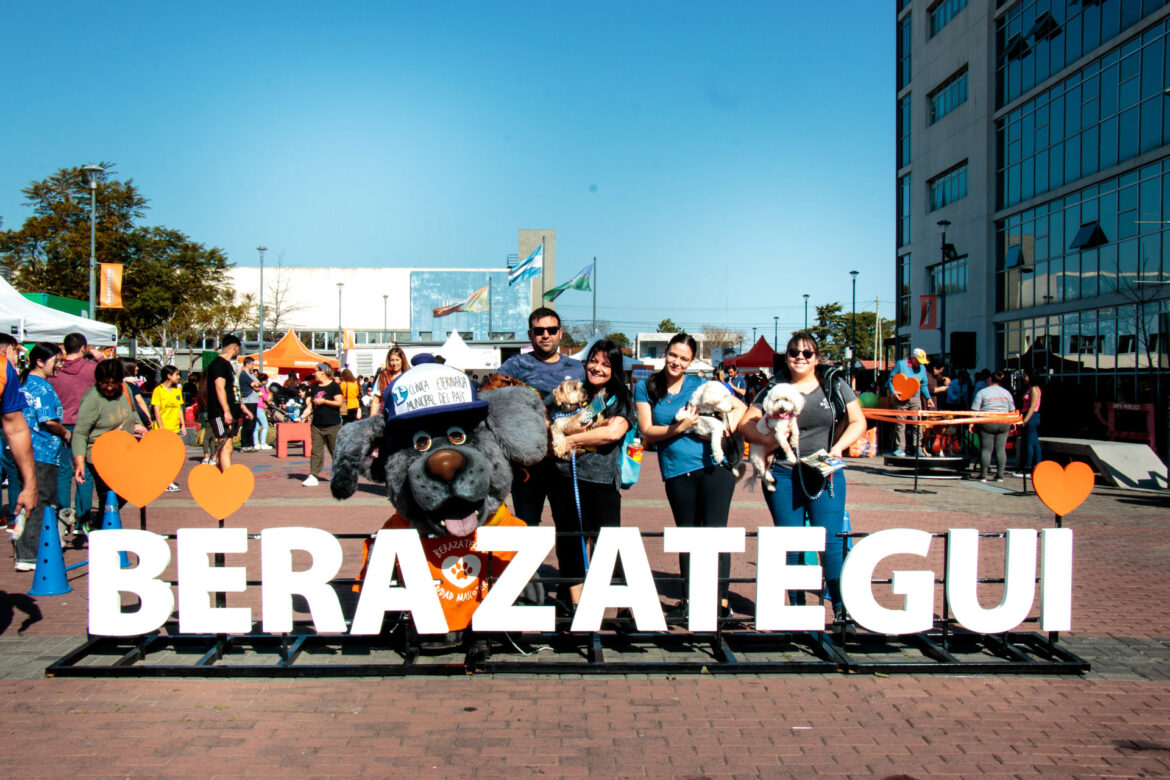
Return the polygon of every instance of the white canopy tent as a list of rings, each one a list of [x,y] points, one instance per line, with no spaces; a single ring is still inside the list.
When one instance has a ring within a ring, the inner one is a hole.
[[[83,334],[90,345],[111,345],[117,342],[117,330],[115,326],[62,312],[26,299],[5,280],[0,277],[0,327],[20,342],[33,342],[38,341],[61,342],[67,334],[75,332]]]
[[[497,348],[489,347],[471,347],[465,342],[457,331],[452,330],[443,345],[437,349],[419,348],[413,352],[430,352],[442,356],[446,364],[462,370],[475,370],[496,369],[500,364],[500,353]]]

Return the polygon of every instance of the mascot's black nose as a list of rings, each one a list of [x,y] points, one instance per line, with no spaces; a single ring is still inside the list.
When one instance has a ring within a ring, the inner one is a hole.
[[[455,449],[444,449],[435,453],[428,458],[426,464],[426,471],[436,478],[448,483],[452,481],[466,463],[464,456]]]

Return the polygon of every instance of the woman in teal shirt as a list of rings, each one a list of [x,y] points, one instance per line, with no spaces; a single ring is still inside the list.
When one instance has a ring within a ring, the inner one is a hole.
[[[676,525],[680,527],[726,527],[736,479],[727,460],[720,464],[714,462],[710,442],[687,433],[697,420],[697,413],[675,419],[704,380],[685,373],[698,352],[695,340],[687,333],[679,333],[671,339],[667,347],[663,369],[637,384],[634,397],[640,432],[644,444],[656,444],[665,489]],[[721,614],[729,614],[726,582],[730,575],[730,556],[721,554],[719,565]],[[677,609],[678,614],[685,615],[689,588],[689,567],[686,555],[680,554],[680,568],[684,581],[684,593]],[[746,408],[742,402],[734,400],[734,409],[729,416],[729,430],[734,431]]]

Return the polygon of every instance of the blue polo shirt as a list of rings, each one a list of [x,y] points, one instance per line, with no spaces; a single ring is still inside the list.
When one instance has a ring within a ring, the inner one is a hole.
[[[709,442],[689,434],[685,434],[658,442],[656,447],[663,480],[715,465]],[[694,392],[706,380],[690,375],[685,378],[679,393],[672,395],[668,394],[651,405],[653,425],[668,425],[672,423],[681,409],[687,404]],[[646,379],[635,385],[634,401],[651,404]]]
[[[22,410],[25,406],[25,399],[22,392],[18,374],[10,362],[6,360],[5,364],[6,368],[3,388],[0,394],[0,413],[5,414]]]

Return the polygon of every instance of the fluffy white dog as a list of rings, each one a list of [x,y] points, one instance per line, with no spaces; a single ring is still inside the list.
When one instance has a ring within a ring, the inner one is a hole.
[[[577,380],[568,379],[562,382],[553,392],[554,409],[550,425],[553,452],[557,458],[564,459],[569,456],[565,430],[571,422],[580,418],[580,413],[587,400],[587,396],[583,383]]]
[[[710,439],[713,458],[716,464],[722,463],[725,458],[723,450],[723,440],[728,430],[728,415],[734,408],[733,395],[724,383],[716,381],[708,381],[698,387],[693,393],[689,402],[677,415],[675,419],[681,419],[697,411],[699,415],[698,420],[690,430],[696,435]]]
[[[804,397],[793,384],[782,383],[772,386],[762,402],[763,417],[755,424],[759,433],[774,436],[789,465],[797,462],[796,452],[799,447],[799,435],[797,419],[804,406]],[[764,446],[752,443],[749,452],[749,459],[755,470],[755,474],[763,480],[765,489],[769,491],[775,491],[775,479],[771,473],[771,462],[773,455],[767,455]]]

